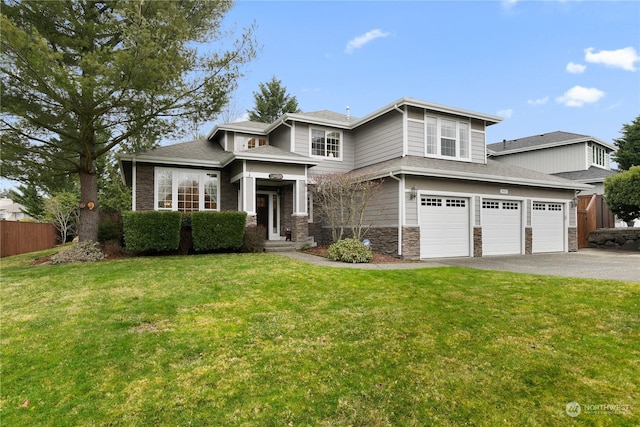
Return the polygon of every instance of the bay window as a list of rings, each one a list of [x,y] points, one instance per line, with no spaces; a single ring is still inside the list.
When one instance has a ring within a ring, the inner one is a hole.
[[[218,199],[219,201],[219,177],[217,172],[177,169],[155,168],[155,204],[156,210],[169,210],[185,212],[208,210],[219,210]]]
[[[425,119],[425,155],[431,157],[438,157],[462,159],[470,159],[470,126],[468,122],[462,122],[444,118],[427,116]]]

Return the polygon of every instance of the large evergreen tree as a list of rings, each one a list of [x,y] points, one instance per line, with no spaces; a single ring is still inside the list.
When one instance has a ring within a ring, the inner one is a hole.
[[[265,123],[272,123],[279,117],[286,113],[299,113],[300,111],[296,97],[288,94],[285,86],[283,86],[281,81],[274,76],[269,82],[259,84],[260,92],[253,92],[255,102],[255,106],[253,110],[248,110],[250,120]]]
[[[630,124],[623,124],[622,137],[614,140],[617,150],[613,156],[613,160],[617,163],[620,170],[628,170],[633,166],[640,166],[640,115]]]
[[[232,5],[232,1],[184,0],[180,1],[106,0],[31,1],[3,0],[0,19],[2,58],[0,62],[2,125],[2,173],[4,177],[27,183],[35,176],[77,174],[80,182],[80,240],[96,240],[98,227],[98,159],[125,143],[137,148],[131,141],[152,141],[184,129],[184,124],[197,120],[210,120],[224,106],[242,71],[242,67],[255,56],[253,30],[248,28],[226,51],[204,54],[197,47],[222,39],[221,21]]]

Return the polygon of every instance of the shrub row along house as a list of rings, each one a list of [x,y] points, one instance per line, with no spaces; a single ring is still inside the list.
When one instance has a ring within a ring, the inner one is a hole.
[[[144,152],[119,156],[125,182],[132,187],[133,210],[185,211],[204,210],[235,210],[247,212],[247,224],[265,225],[268,240],[283,240],[290,233],[292,240],[301,244],[312,240],[326,244],[330,234],[319,218],[310,189],[314,184],[314,175],[353,172],[383,182],[366,210],[365,223],[372,225],[367,235],[374,250],[408,259],[577,251],[575,192],[591,189],[590,185],[500,162],[488,157],[485,129],[501,121],[499,117],[402,97],[360,119],[329,111],[285,114],[273,123],[240,122],[215,126],[206,139],[165,146]]]

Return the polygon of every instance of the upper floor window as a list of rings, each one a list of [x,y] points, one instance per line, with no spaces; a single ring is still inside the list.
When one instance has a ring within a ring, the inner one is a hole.
[[[427,117],[425,123],[425,131],[426,137],[425,154],[428,156],[434,156],[464,159],[469,159],[470,155],[470,128],[469,123],[442,118],[431,117]]]
[[[606,161],[606,157],[607,155],[605,149],[602,147],[597,145],[593,145],[592,148],[592,163],[599,166],[606,167],[607,167]]]
[[[218,202],[219,198],[219,177],[217,172],[212,172],[177,169],[155,168],[155,202],[156,210],[169,210],[185,212],[208,210],[219,210]]]
[[[340,159],[341,157],[341,146],[342,134],[340,131],[319,129],[317,128],[313,128],[310,130],[311,134],[311,156],[320,156],[320,157]]]
[[[256,147],[261,146],[267,145],[267,141],[266,138],[249,138],[247,141],[247,149],[252,149]]]

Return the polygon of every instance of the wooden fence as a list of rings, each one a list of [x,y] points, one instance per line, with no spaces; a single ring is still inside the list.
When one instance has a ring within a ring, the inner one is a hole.
[[[588,247],[588,242],[589,234],[597,229],[606,228],[613,228],[615,225],[615,217],[608,207],[602,195],[590,195],[578,196],[578,248],[583,248]]]
[[[58,244],[58,232],[52,224],[44,223],[37,223],[1,220],[0,223],[0,258],[25,253],[47,249],[51,248]]]

